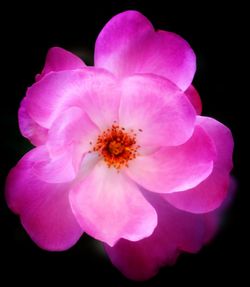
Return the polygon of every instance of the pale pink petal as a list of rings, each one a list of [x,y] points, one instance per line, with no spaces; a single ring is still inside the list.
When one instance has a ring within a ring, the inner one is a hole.
[[[9,208],[20,215],[22,223],[28,234],[31,236],[32,240],[42,248],[56,251],[68,249],[76,243],[82,234],[82,230],[76,221],[70,206],[68,196],[68,192],[70,188],[69,184],[49,184],[38,179],[32,171],[32,167],[35,161],[43,158],[46,152],[42,146],[27,153],[11,171],[7,179],[6,188],[6,198]]]
[[[192,104],[195,109],[197,114],[200,115],[202,111],[202,104],[201,99],[198,92],[193,85],[190,85],[186,91],[185,90],[185,95],[187,96],[189,100]]]
[[[26,107],[26,103],[25,105],[26,98],[24,98],[21,103],[18,113],[19,128],[23,136],[30,140],[32,144],[36,146],[41,145],[45,143],[47,139],[48,129],[44,128],[38,124],[31,118],[27,112]]]
[[[215,153],[214,146],[211,140],[201,127],[197,126],[192,137],[184,144],[176,147],[169,147],[160,149],[152,154],[143,156],[137,156],[137,158],[130,163],[127,172],[132,179],[145,188],[152,191],[161,193],[180,192],[198,185],[202,181],[207,178],[212,171],[213,167],[213,161],[215,157]]]
[[[60,183],[69,182],[75,179],[76,175],[77,175],[76,171],[74,167],[73,159],[73,155],[69,152],[64,152],[66,153],[57,158],[53,159],[50,158],[48,153],[46,158],[42,159],[41,161],[37,161],[33,166],[32,168],[32,172],[41,180],[50,183]]]
[[[86,113],[77,107],[70,107],[55,120],[52,126],[49,131],[47,146],[51,156],[53,157],[57,157],[65,153],[66,151],[71,152],[79,152],[79,156],[91,150],[93,147],[91,144],[97,137],[100,131],[96,126],[89,118]]]
[[[157,216],[155,210],[146,200],[140,192],[136,185],[128,178],[113,168],[109,169],[104,162],[100,162],[86,178],[77,182],[72,188],[70,195],[70,200],[73,211],[81,227],[91,236],[112,246],[121,238],[125,238],[132,241],[136,241],[151,235],[157,223]]]
[[[38,81],[42,79],[46,74],[53,71],[53,72],[67,70],[81,69],[85,67],[87,67],[86,66],[82,60],[77,56],[70,52],[59,47],[52,47],[54,48],[50,48],[47,54],[45,62],[45,65],[41,73],[36,76],[36,81]]]
[[[187,99],[182,91],[169,81],[160,77],[152,75],[138,75],[126,78],[122,82],[122,92],[119,115],[119,123],[127,129],[132,129],[136,132],[139,145],[143,147],[146,146],[169,146],[182,144],[190,138],[193,132],[195,120],[195,112],[192,106]]]
[[[214,119],[205,117],[197,117],[197,124],[201,126],[208,134],[215,144],[217,155],[214,162],[214,168],[210,176],[194,188],[177,193],[168,194],[164,195],[165,199],[178,208],[187,211],[197,213],[203,213],[211,211],[219,207],[226,197],[228,190],[230,176],[229,174],[232,166],[233,139],[229,129]]]
[[[41,80],[28,89],[26,98],[27,110],[31,118],[35,120],[40,125],[46,128],[50,128],[55,119],[60,115],[68,108],[74,106],[80,107],[84,111],[87,113],[91,120],[101,128],[105,128],[118,118],[118,108],[120,99],[119,94],[117,91],[115,78],[105,71],[94,68],[83,68],[85,69],[71,71],[53,72],[48,74]]]
[[[95,47],[95,66],[107,69],[116,75],[122,77],[137,73],[151,73],[162,76],[173,82],[184,91],[191,84],[196,68],[196,62],[195,55],[188,43],[179,36],[173,33],[164,31],[155,31],[148,19],[138,12],[134,11],[127,11],[113,17],[105,26],[98,36]]]
[[[149,194],[147,198],[157,211],[158,219],[158,225],[151,236],[142,240],[136,242],[132,242],[121,239],[116,245],[112,247],[105,245],[105,248],[113,264],[127,277],[134,280],[145,280],[152,277],[158,272],[160,267],[174,264],[180,252],[183,251],[194,253],[198,251],[203,246],[206,229],[206,225],[203,216],[187,213],[174,208],[158,196],[147,193]]]

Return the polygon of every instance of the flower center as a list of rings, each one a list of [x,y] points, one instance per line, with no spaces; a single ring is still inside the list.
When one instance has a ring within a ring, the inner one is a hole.
[[[112,154],[116,156],[121,154],[123,153],[125,148],[124,144],[121,143],[121,142],[114,140],[110,142],[108,146],[108,147],[110,154]]]
[[[104,160],[109,167],[113,167],[119,170],[124,166],[128,167],[128,162],[136,158],[138,151],[139,146],[136,143],[136,133],[132,130],[128,130],[128,131],[124,128],[114,123],[111,127],[106,130],[99,135],[95,144],[92,150],[98,153]]]

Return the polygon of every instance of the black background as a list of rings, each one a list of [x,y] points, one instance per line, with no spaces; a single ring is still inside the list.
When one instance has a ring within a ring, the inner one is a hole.
[[[20,283],[37,285],[39,283],[48,284],[54,282],[70,285],[90,286],[100,284],[107,286],[176,286],[182,284],[202,285],[206,283],[223,284],[235,282],[239,287],[246,278],[245,269],[250,254],[246,243],[247,221],[247,188],[243,187],[242,143],[243,139],[242,115],[246,94],[241,88],[244,84],[242,74],[245,61],[243,40],[245,27],[244,8],[240,2],[215,4],[210,1],[194,1],[199,3],[164,1],[163,5],[155,1],[98,1],[93,0],[77,3],[73,1],[63,4],[62,2],[46,4],[42,1],[27,4],[10,2],[1,7],[1,68],[2,73],[1,82],[1,146],[0,173],[1,177],[0,212],[0,285],[6,277],[10,284],[16,280]],[[115,14],[130,9],[139,10],[150,19],[155,28],[176,32],[186,39],[192,46],[197,56],[197,71],[194,81],[203,101],[203,114],[214,117],[231,128],[235,139],[234,168],[233,173],[238,182],[237,195],[223,228],[215,240],[196,255],[182,255],[174,267],[162,269],[156,277],[146,282],[138,283],[127,280],[117,271],[100,251],[96,253],[96,243],[85,235],[73,248],[65,252],[57,253],[43,251],[33,243],[23,229],[17,216],[11,213],[6,206],[3,193],[5,178],[9,170],[30,147],[27,141],[21,137],[18,129],[17,118],[18,107],[27,87],[33,83],[35,74],[41,70],[47,50],[54,45],[76,52],[80,52],[88,64],[92,64],[93,50],[96,37],[106,22]]]

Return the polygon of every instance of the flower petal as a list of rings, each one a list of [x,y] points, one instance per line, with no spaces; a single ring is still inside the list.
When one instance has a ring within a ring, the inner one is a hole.
[[[33,166],[32,168],[32,172],[41,180],[50,183],[58,183],[69,182],[73,180],[76,176],[76,170],[74,169],[73,158],[71,153],[69,152],[65,152],[64,154],[57,158],[53,159],[50,158],[48,152],[46,158],[42,159],[41,161],[37,161]]]
[[[41,73],[36,76],[36,81],[38,81],[42,79],[47,73],[52,72],[67,70],[81,69],[82,68],[86,67],[86,66],[82,60],[77,56],[70,52],[59,47],[53,47],[51,48],[50,48],[47,54],[45,62],[45,65]]]
[[[119,115],[119,121],[122,126],[133,129],[137,134],[138,142],[142,147],[151,145],[156,147],[177,145],[181,144],[191,137],[194,128],[195,118],[195,112],[192,106],[182,92],[173,84],[167,80],[157,76],[149,75],[138,75],[126,78],[122,82],[122,92]],[[142,132],[137,132],[138,130],[142,130]]]
[[[176,261],[180,253],[174,244],[173,244],[166,239],[162,238],[160,232],[155,231],[154,234],[149,237],[139,241],[134,242],[122,239],[118,241],[118,242],[115,246],[111,247],[105,244],[105,250],[111,261],[113,265],[117,267],[126,277],[132,280],[140,281],[147,280],[151,278],[157,274],[159,268],[166,265],[173,265]],[[166,241],[164,245],[162,241]]]
[[[28,139],[30,140],[33,145],[37,146],[41,145],[45,143],[47,139],[48,129],[44,128],[35,122],[29,115],[26,109],[26,96],[22,101],[19,109],[18,114],[19,127],[22,135]]]
[[[132,242],[122,239],[114,246],[112,247],[105,245],[106,251],[114,265],[127,277],[134,280],[145,280],[151,278],[158,272],[161,266],[174,264],[180,252],[183,251],[194,253],[198,251],[203,246],[206,229],[206,225],[203,216],[199,215],[196,215],[181,211],[173,207],[162,199],[159,195],[147,193],[147,198],[157,211],[158,219],[158,225],[151,236],[142,240],[136,242]]]
[[[77,107],[70,107],[55,120],[52,126],[49,131],[49,135],[47,145],[49,152],[52,157],[57,157],[65,153],[65,151],[72,151],[73,146],[74,152],[78,149],[81,155],[82,155],[91,149],[91,142],[96,139],[100,131],[96,126],[89,118],[86,113]]]
[[[200,115],[202,111],[202,104],[201,99],[198,92],[194,87],[193,85],[190,85],[188,89],[185,92],[185,94],[189,100],[192,104],[195,109],[197,114]]]
[[[150,155],[139,156],[131,162],[127,171],[128,175],[135,181],[147,189],[155,192],[164,193],[177,192],[191,188],[197,185],[202,181],[207,178],[212,171],[213,167],[213,161],[215,156],[215,152],[213,144],[207,134],[198,126],[197,126],[192,137],[184,144],[179,146],[163,148]]]
[[[226,197],[228,190],[230,177],[229,173],[232,167],[233,138],[229,129],[214,119],[205,117],[198,117],[197,122],[208,134],[214,142],[217,152],[217,156],[214,162],[214,169],[207,179],[206,179],[197,186],[191,189],[182,192],[169,194],[164,195],[164,198],[173,205],[178,208],[184,210],[195,213],[203,213],[211,211],[219,207]]]
[[[195,187],[191,189],[185,190],[182,192],[177,192],[169,194],[165,194],[164,197],[167,201],[177,208],[194,213],[202,213],[209,212],[219,207],[225,198],[228,190],[229,182],[229,174],[222,171],[215,167],[212,172],[205,180]]]
[[[71,71],[53,72],[48,74],[41,80],[28,89],[26,99],[27,107],[27,111],[32,119],[36,121],[40,125],[46,128],[50,128],[55,119],[68,108],[74,106],[79,107],[88,114],[91,120],[101,128],[104,128],[118,118],[118,108],[120,99],[116,87],[114,77],[107,72],[95,68],[83,68],[85,69]]]
[[[73,54],[61,48],[57,47],[53,47],[47,53],[45,65],[41,74],[36,75],[36,81],[41,80],[44,76],[50,72],[57,71],[69,70],[80,69],[86,67],[82,60]],[[48,131],[43,127],[34,121],[30,116],[26,109],[26,103],[25,105],[26,98],[24,98],[21,104],[18,115],[19,120],[19,124],[22,135],[30,140],[32,144],[37,146],[45,143],[46,141]]]
[[[184,91],[188,88],[192,81],[196,67],[196,62],[195,55],[188,43],[179,36],[173,33],[164,31],[155,31],[149,20],[137,11],[126,11],[115,16],[108,22],[98,36],[95,47],[95,66],[107,69],[116,75],[122,77],[137,73],[151,73],[162,76],[173,82]]]
[[[22,223],[27,232],[30,236],[40,247],[44,249],[56,251],[68,249],[76,243],[82,234],[82,230],[76,221],[70,206],[68,196],[69,184],[49,184],[38,179],[32,171],[32,166],[36,160],[41,160],[46,152],[43,147],[39,147],[28,152],[11,171],[7,179],[6,188],[6,198],[9,208],[20,215]]]
[[[153,206],[157,212],[158,218],[158,224],[151,236],[136,242],[131,242],[127,240],[121,239],[116,245],[112,247],[105,245],[105,249],[113,264],[127,277],[134,280],[145,280],[151,278],[158,272],[160,267],[174,264],[180,252],[184,251],[193,253],[198,251],[202,246],[212,240],[216,234],[223,218],[223,214],[230,204],[235,188],[235,183],[231,182],[230,189],[227,198],[223,204],[217,209],[212,212],[201,214],[193,214],[179,210],[167,203],[161,200],[161,197],[157,195],[144,190],[144,194],[147,199]]]
[[[233,166],[232,156],[234,143],[232,135],[230,129],[228,128],[224,125],[216,120],[212,118],[200,116],[198,116],[197,119],[197,125],[201,126],[207,133],[213,141],[216,147],[217,152],[217,156],[215,160],[215,163],[218,168],[223,169],[228,172],[230,172]]]
[[[151,205],[147,202],[134,183],[128,178],[114,169],[110,169],[101,161],[84,180],[79,180],[73,187],[70,193],[70,198],[72,209],[80,225],[88,234],[97,239],[105,242],[111,246],[115,244],[120,238],[124,238],[135,241],[151,235],[157,223],[157,216],[155,211]]]

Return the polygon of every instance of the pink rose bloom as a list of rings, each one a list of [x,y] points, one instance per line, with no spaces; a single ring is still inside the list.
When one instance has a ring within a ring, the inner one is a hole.
[[[145,280],[155,275],[161,266],[174,263],[181,252],[196,252],[213,237],[218,224],[218,210],[227,194],[232,166],[233,139],[230,130],[215,119],[201,116],[201,103],[198,93],[191,84],[196,68],[195,55],[188,43],[176,34],[164,31],[155,31],[150,22],[139,12],[127,11],[112,18],[103,29],[97,39],[95,47],[95,67],[88,67],[76,56],[60,48],[49,49],[44,68],[34,84],[28,89],[19,109],[19,124],[22,135],[32,142],[35,147],[25,155],[9,173],[6,188],[6,197],[9,208],[19,215],[23,226],[34,242],[45,250],[58,251],[68,249],[77,242],[84,232],[104,243],[108,256],[124,275],[134,280]]]

